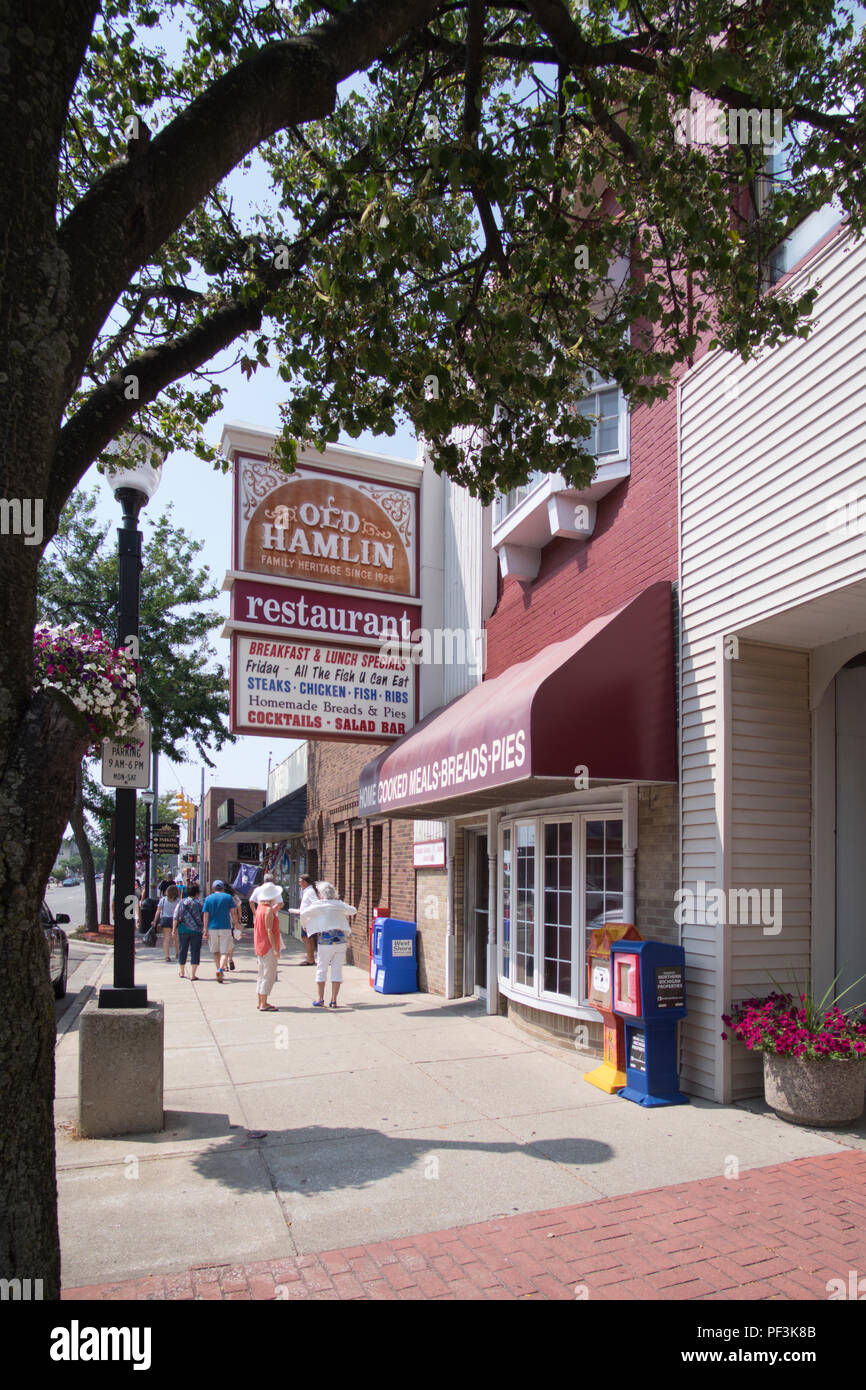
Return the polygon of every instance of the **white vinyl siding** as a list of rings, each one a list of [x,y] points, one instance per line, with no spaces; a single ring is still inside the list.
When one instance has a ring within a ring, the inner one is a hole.
[[[778,902],[772,890],[780,890],[782,930],[775,933],[775,924],[739,924],[731,927],[731,999],[766,995],[774,989],[773,979],[786,986],[802,979],[809,968],[811,933],[811,755],[808,654],[743,642],[737,660],[731,662],[731,828],[727,887],[769,890],[768,906]],[[733,1099],[761,1092],[761,1057],[738,1046],[731,1049]]]
[[[720,1015],[735,997],[768,991],[767,968],[790,974],[810,965],[812,795],[810,681],[811,651],[866,625],[862,588],[866,590],[866,375],[862,337],[866,306],[866,244],[843,232],[826,245],[790,283],[795,292],[808,282],[820,286],[812,334],[761,353],[751,364],[715,351],[700,361],[680,385],[681,843],[683,887],[779,887],[783,893],[783,932],[766,936],[760,927],[712,927],[685,920],[681,929],[687,962],[690,1014],[681,1027],[681,1079],[686,1091],[724,1101],[760,1090],[759,1071],[743,1050],[720,1042]],[[859,500],[859,524],[840,530],[838,509],[847,506],[849,519]],[[739,637],[739,657],[726,659],[725,637]]]
[[[481,680],[482,671],[476,667],[475,652],[481,654],[470,634],[480,632],[482,627],[482,569],[484,552],[483,507],[479,500],[471,496],[467,490],[446,479],[445,483],[443,627],[452,632],[463,631],[468,662],[445,660],[443,675],[444,681],[443,704],[466,692]]]

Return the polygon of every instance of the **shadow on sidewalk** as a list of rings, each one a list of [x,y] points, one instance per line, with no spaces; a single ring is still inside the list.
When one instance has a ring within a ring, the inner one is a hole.
[[[613,1159],[615,1150],[607,1143],[589,1138],[546,1138],[539,1142],[463,1140],[440,1138],[436,1134],[411,1139],[364,1127],[330,1127],[325,1125],[270,1131],[259,1136],[256,1130],[233,1150],[257,1150],[283,1193],[317,1194],[349,1188],[362,1189],[375,1185],[441,1154],[467,1152],[488,1154],[493,1162],[522,1153],[539,1163],[562,1165],[596,1165]],[[225,1149],[197,1154],[191,1162],[200,1175],[238,1192],[257,1190],[261,1187],[261,1175],[243,1166],[225,1164]]]

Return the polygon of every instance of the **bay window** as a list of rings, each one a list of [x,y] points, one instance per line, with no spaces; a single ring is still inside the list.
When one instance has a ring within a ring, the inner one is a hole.
[[[499,970],[501,983],[517,998],[577,1007],[586,1005],[586,956],[590,931],[606,923],[623,921],[624,882],[623,819],[620,812],[592,812],[528,816],[500,823],[500,885]]]

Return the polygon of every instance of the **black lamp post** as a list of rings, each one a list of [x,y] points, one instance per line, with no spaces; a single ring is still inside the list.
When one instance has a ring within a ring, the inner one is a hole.
[[[127,648],[138,658],[140,581],[142,536],[138,528],[139,511],[153,496],[159,484],[162,461],[147,437],[139,436],[123,442],[118,451],[123,456],[117,467],[106,470],[107,480],[123,510],[123,523],[118,530],[119,601],[118,608],[118,647]],[[136,823],[136,789],[115,788],[116,808],[114,911],[114,962],[113,985],[100,988],[98,1008],[143,1008],[147,1006],[147,987],[134,983]]]
[[[151,884],[150,874],[151,866],[151,808],[155,799],[155,794],[151,789],[141,792],[141,798],[145,806],[145,833],[144,880],[143,897],[149,897]]]

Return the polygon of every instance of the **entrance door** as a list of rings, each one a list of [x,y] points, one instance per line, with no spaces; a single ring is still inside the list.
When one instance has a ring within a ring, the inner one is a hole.
[[[839,993],[860,980],[839,1002],[843,1009],[859,1005],[866,995],[866,943],[866,921],[862,908],[866,898],[866,854],[863,849],[866,830],[866,656],[865,652],[839,671],[836,680],[836,958],[834,973],[840,972],[836,988]]]
[[[488,842],[486,834],[476,831],[466,831],[465,949],[464,962],[464,992],[487,996],[487,957],[489,889],[488,868]]]

